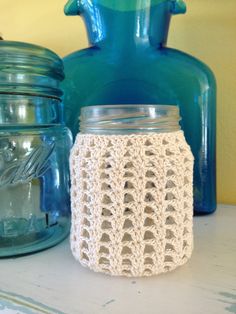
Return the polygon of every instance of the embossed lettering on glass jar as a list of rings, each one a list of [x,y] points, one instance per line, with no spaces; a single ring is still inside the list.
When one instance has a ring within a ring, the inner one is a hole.
[[[69,153],[72,143],[70,131],[63,124],[63,114],[61,98],[62,93],[58,85],[64,76],[62,63],[59,57],[52,52],[41,47],[23,43],[1,41],[0,46],[0,175],[0,257],[20,255],[37,251],[50,247],[58,243],[68,235],[70,227],[69,167],[68,163]]]
[[[52,239],[49,237],[53,236],[55,244],[65,236],[63,229],[68,229],[68,209],[69,205],[68,188],[68,175],[60,171],[67,163],[68,154],[65,154],[65,148],[68,152],[70,148],[70,141],[68,141],[68,133],[66,128],[56,127],[42,127],[34,130],[30,129],[24,129],[16,130],[10,129],[0,130],[0,197],[1,201],[0,220],[0,235],[1,253],[8,247],[11,247],[12,243],[16,245],[24,245],[27,241],[35,246],[31,249],[39,249],[46,245],[47,240],[52,245]],[[17,247],[18,250],[22,249],[21,254],[24,248]],[[41,242],[45,239],[46,242]]]

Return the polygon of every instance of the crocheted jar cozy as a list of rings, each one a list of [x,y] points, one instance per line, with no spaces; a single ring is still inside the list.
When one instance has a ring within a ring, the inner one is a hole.
[[[132,276],[148,276],[170,271],[183,264],[191,257],[193,246],[193,157],[190,149],[186,142],[182,131],[166,133],[155,133],[124,135],[97,135],[79,134],[72,150],[70,160],[72,189],[71,187],[72,209],[71,247],[74,256],[83,265],[97,272],[103,272],[111,275]]]

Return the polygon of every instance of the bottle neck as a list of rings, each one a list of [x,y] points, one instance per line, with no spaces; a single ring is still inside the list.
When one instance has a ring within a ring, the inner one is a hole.
[[[137,1],[136,9],[124,10],[116,10],[111,7],[106,7],[96,2],[92,5],[85,1],[82,14],[86,25],[90,44],[98,46],[107,46],[111,48],[119,46],[124,49],[130,46],[138,46],[149,45],[157,47],[166,45],[171,15],[172,4],[168,1],[163,1],[157,4],[143,6],[141,1]],[[148,3],[149,1],[144,1]]]
[[[105,106],[94,106],[82,108],[80,120],[80,132],[84,134],[119,135],[154,132],[157,133],[166,133],[178,131],[180,130],[180,123],[179,125],[180,118],[178,106],[162,105],[107,105]]]

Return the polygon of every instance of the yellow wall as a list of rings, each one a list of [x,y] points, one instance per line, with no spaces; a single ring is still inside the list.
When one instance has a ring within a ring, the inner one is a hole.
[[[188,15],[173,17],[169,45],[178,48],[196,56],[208,64],[216,74],[218,83],[218,198],[219,202],[230,203],[236,204],[236,0],[187,0],[188,8]],[[0,0],[0,31],[3,35],[5,39],[24,41],[42,45],[50,48],[62,56],[70,52],[87,46],[85,29],[83,23],[79,17],[65,17],[63,13],[63,6],[67,0]]]

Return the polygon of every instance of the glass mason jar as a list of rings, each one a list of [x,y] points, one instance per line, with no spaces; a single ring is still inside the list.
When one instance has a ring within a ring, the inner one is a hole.
[[[80,130],[70,156],[71,178],[72,185],[71,192],[72,216],[71,241],[71,248],[74,256],[83,265],[95,271],[102,272],[113,275],[134,276],[149,276],[172,270],[186,262],[191,257],[193,246],[193,234],[192,230],[193,214],[193,157],[179,124],[180,118],[178,106],[144,105],[110,105],[81,108]]]
[[[15,256],[38,251],[55,245],[67,236],[70,228],[70,208],[68,158],[72,142],[70,131],[64,126],[62,104],[61,99],[62,93],[59,87],[59,83],[64,78],[62,61],[56,54],[44,48],[24,43],[1,41],[0,46],[0,200],[0,257]]]

